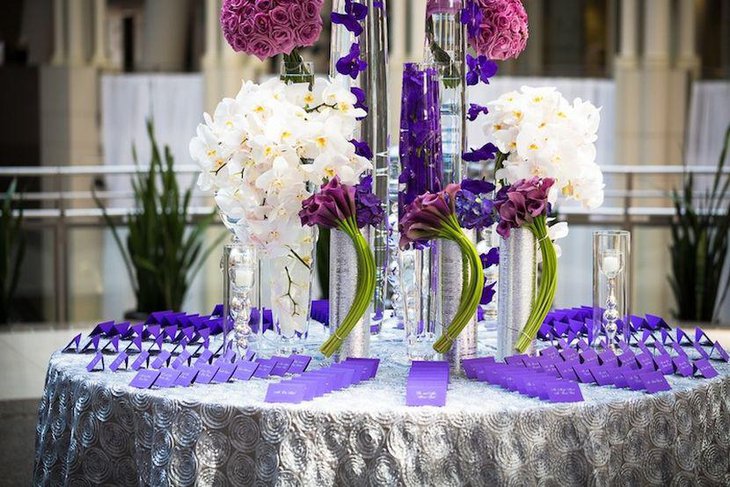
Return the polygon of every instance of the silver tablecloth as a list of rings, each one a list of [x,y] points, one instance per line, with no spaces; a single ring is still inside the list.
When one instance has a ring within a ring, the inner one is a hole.
[[[722,374],[713,380],[668,377],[673,391],[653,395],[582,384],[584,403],[552,405],[482,383],[455,378],[449,386],[447,408],[411,408],[404,406],[405,366],[383,363],[376,380],[299,405],[273,405],[262,403],[268,379],[144,392],[127,386],[134,372],[85,372],[90,357],[56,353],[50,360],[44,396],[40,403],[34,483],[38,485],[353,485],[730,485],[730,364],[712,362]],[[388,352],[398,345],[386,334],[374,340],[372,351]]]

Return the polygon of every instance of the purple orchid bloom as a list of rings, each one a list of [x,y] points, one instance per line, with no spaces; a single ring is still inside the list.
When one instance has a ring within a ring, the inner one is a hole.
[[[482,263],[483,269],[486,269],[492,266],[499,264],[499,247],[493,247],[486,253],[479,255]]]
[[[481,294],[480,304],[485,305],[491,303],[496,293],[495,287],[496,281],[490,284],[486,284],[483,289],[482,296]]]
[[[337,72],[344,75],[349,75],[352,79],[356,79],[360,72],[364,71],[368,66],[367,62],[360,58],[361,52],[360,47],[358,43],[353,43],[348,54],[339,59],[336,63]]]
[[[475,121],[480,114],[488,114],[488,107],[473,103],[470,103],[470,108],[469,106],[467,117],[469,121]]]
[[[494,191],[495,187],[493,183],[489,182],[484,179],[464,179],[461,183],[462,190],[468,191],[475,194],[485,195]]]
[[[373,157],[373,152],[366,141],[360,141],[353,139],[349,141],[352,143],[355,148],[355,153],[359,156],[363,157],[371,161]]]
[[[498,67],[496,62],[489,60],[486,56],[482,55],[475,57],[469,54],[466,55],[467,66],[466,81],[467,85],[472,86],[476,85],[480,81],[486,84],[489,84],[489,79],[497,73]]]
[[[369,225],[374,227],[379,225],[383,221],[385,214],[382,204],[378,197],[372,193],[372,176],[370,175],[363,178],[358,185],[355,186],[356,190],[355,196],[356,210],[356,220],[359,229]]]
[[[363,28],[360,22],[362,20],[367,16],[368,8],[366,5],[355,2],[352,0],[346,0],[344,9],[346,13],[341,13],[331,12],[331,20],[333,24],[339,24],[344,26],[348,31],[353,33],[357,38],[363,32]]]
[[[463,160],[469,162],[480,162],[489,160],[494,158],[496,153],[498,149],[493,143],[487,143],[479,149],[473,149],[469,152],[464,153],[462,156]]]
[[[465,7],[461,10],[461,20],[462,24],[466,25],[468,34],[470,38],[474,38],[479,34],[480,26],[483,16],[481,10],[474,0],[467,0]]]

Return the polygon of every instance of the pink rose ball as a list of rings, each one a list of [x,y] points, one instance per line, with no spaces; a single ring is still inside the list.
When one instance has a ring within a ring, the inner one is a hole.
[[[529,35],[528,28],[528,18],[521,0],[468,0],[467,5],[468,18],[467,23],[470,44],[480,55],[484,55],[491,60],[505,60],[518,57],[525,48]]]
[[[321,11],[324,0],[224,0],[221,12],[220,23],[225,39],[235,51],[257,56],[261,60],[284,53],[290,54],[294,48],[311,46],[319,39],[322,29]]]

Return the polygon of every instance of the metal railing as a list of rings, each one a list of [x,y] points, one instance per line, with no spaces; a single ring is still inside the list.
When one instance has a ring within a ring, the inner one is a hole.
[[[23,205],[24,226],[29,229],[51,229],[53,233],[53,257],[55,322],[68,323],[68,255],[69,231],[75,228],[105,228],[101,210],[95,205],[94,194],[107,204],[107,214],[120,224],[135,209],[130,204],[134,196],[132,190],[106,190],[104,179],[111,176],[133,176],[147,171],[149,167],[132,165],[116,166],[95,165],[91,166],[70,166],[46,167],[28,166],[0,167],[0,187],[14,177],[24,183],[34,179],[39,190],[24,193],[19,197]],[[601,225],[619,227],[630,231],[639,226],[667,226],[672,224],[674,213],[670,189],[680,187],[684,173],[691,173],[697,176],[710,176],[716,173],[715,166],[610,165],[601,167],[611,188],[605,190],[606,202],[600,209],[588,210],[575,206],[564,205],[558,208],[560,218],[574,225]],[[213,204],[211,196],[194,188],[190,210],[191,220],[210,212]],[[176,165],[176,171],[181,177],[194,178],[200,170],[196,165]],[[730,168],[723,170],[724,177],[730,176]]]

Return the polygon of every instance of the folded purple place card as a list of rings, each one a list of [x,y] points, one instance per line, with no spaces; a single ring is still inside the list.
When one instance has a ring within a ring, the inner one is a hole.
[[[727,362],[730,361],[730,356],[726,350],[722,346],[719,341],[715,341],[715,342],[710,352],[710,357],[714,358],[713,355],[717,354],[717,359]]]
[[[198,368],[204,365],[210,364],[210,361],[213,356],[213,354],[210,350],[206,349],[201,352],[201,353],[196,360],[193,365],[194,367]]]
[[[199,370],[193,367],[189,366],[183,366],[178,369],[179,373],[178,377],[174,383],[178,386],[187,387],[191,385],[199,371]]]
[[[589,368],[589,370],[595,381],[599,386],[604,386],[613,385],[614,381],[610,370],[602,366],[594,366]]]
[[[347,358],[344,362],[353,362],[363,364],[367,366],[367,375],[366,380],[372,379],[376,376],[380,361],[380,359],[376,358]]]
[[[599,359],[598,355],[594,350],[590,348],[581,352],[582,363],[590,365],[599,363]]]
[[[629,388],[628,383],[624,375],[622,370],[616,368],[613,372],[612,378],[615,388]]]
[[[124,368],[128,368],[128,361],[129,359],[127,353],[123,351],[119,353],[117,357],[110,363],[109,368],[112,372],[116,372],[124,363]]]
[[[86,367],[86,371],[90,372],[97,369],[104,370],[104,364],[103,353],[100,351],[98,351],[91,360]]]
[[[254,372],[253,376],[259,378],[268,378],[273,368],[276,364],[276,361],[273,359],[257,359],[258,366],[255,372]]]
[[[161,330],[161,326],[158,324],[149,324],[146,328],[144,332],[143,336],[145,339],[152,338],[156,338],[161,335],[160,334]]]
[[[641,379],[647,392],[651,394],[658,392],[671,390],[671,387],[664,376],[660,371],[651,371],[649,372],[644,372],[639,375]]]
[[[446,405],[447,385],[433,382],[409,382],[406,391],[406,406],[431,406],[442,407]]]
[[[118,335],[123,338],[127,338],[127,336],[133,334],[130,326],[130,322],[126,322],[116,323],[114,326],[114,332]]]
[[[671,345],[673,349],[677,354],[678,356],[682,356],[687,357],[687,353],[686,352],[680,344],[674,341]]]
[[[309,371],[304,373],[301,377],[310,377],[319,382],[323,386],[325,394],[332,392],[335,388],[335,376],[331,373],[324,369],[320,369],[316,371]]]
[[[557,371],[562,379],[575,381],[579,380],[574,370],[572,365],[567,363],[556,363],[554,366]]]
[[[644,390],[645,387],[643,382],[638,371],[624,370],[623,375],[626,381],[628,386],[631,390],[636,391]]]
[[[352,362],[333,363],[329,368],[330,370],[337,371],[345,371],[348,375],[348,386],[358,384],[364,380],[367,380],[368,372],[363,366]]]
[[[255,362],[252,362],[244,360],[240,360],[235,363],[236,364],[236,368],[233,374],[232,378],[236,380],[247,381],[251,379],[257,368],[259,364]]]
[[[711,378],[715,377],[719,374],[711,364],[708,359],[698,359],[693,362],[696,370],[698,372],[705,378]]]
[[[618,361],[617,357],[613,351],[609,348],[607,348],[598,355],[600,363],[603,365],[618,365]]]
[[[142,346],[142,337],[140,336],[136,336],[136,335],[131,338],[129,345],[126,347],[125,351],[131,351],[137,353],[141,353],[143,349]]]
[[[150,355],[148,351],[144,350],[136,358],[132,364],[131,367],[132,370],[139,370],[143,365],[148,367],[149,363],[149,359]]]
[[[105,351],[109,349],[113,349],[116,352],[120,351],[119,350],[119,345],[120,337],[119,335],[115,335],[111,337],[111,339],[102,347],[102,351]]]
[[[672,359],[673,364],[677,373],[682,376],[686,377],[690,377],[694,375],[694,366],[689,362],[689,358],[685,355],[678,355]]]
[[[310,363],[312,359],[310,356],[304,355],[290,355],[291,363],[287,373],[296,374],[300,374],[305,372]]]
[[[191,354],[188,350],[183,350],[175,359],[172,363],[172,368],[178,368],[185,364],[190,365]]]
[[[271,358],[276,361],[269,375],[274,376],[282,376],[286,375],[292,363],[293,359],[288,357],[275,356]]]
[[[558,350],[555,346],[551,346],[540,350],[540,356],[555,358],[561,358],[560,354]]]
[[[670,344],[675,342],[675,341],[671,334],[671,329],[668,329],[662,328],[660,334],[661,332],[661,343],[665,345]]]
[[[515,355],[504,357],[504,362],[509,365],[520,365],[520,366],[524,365],[523,359],[529,356],[525,354],[518,354],[516,355]]]
[[[657,341],[655,342],[654,343],[654,347],[658,354],[665,355],[669,355],[669,353],[662,343],[658,341]]]
[[[294,404],[301,403],[305,398],[307,386],[306,384],[289,381],[284,381],[282,382],[269,384],[264,401],[268,403],[290,403]]]
[[[667,329],[670,327],[663,318],[655,315],[647,314],[645,316],[646,320],[645,320],[648,325],[651,329]]]
[[[653,357],[650,353],[645,352],[640,354],[635,357],[636,360],[639,364],[642,370],[648,369],[649,370],[656,370],[656,368]]]
[[[706,345],[708,346],[713,344],[712,340],[709,337],[704,330],[699,327],[695,327],[695,343],[701,345]]]
[[[212,380],[216,373],[218,372],[219,366],[210,364],[205,364],[197,368],[198,372],[194,380],[195,383],[204,384],[209,384]]]
[[[480,369],[491,364],[495,363],[494,357],[479,357],[481,358],[466,359],[462,361],[462,367],[467,378],[472,379],[477,379],[477,369]]]
[[[136,388],[143,389],[149,389],[160,375],[160,371],[152,369],[143,369],[138,372],[132,380],[129,385]]]
[[[584,400],[578,383],[569,381],[555,381],[548,384],[546,388],[547,390],[547,396],[550,402],[580,402]]]
[[[671,356],[662,354],[654,356],[654,360],[660,372],[665,375],[672,374],[674,373],[674,367]]]
[[[141,323],[138,324],[132,325],[131,324],[130,331],[132,335],[132,336],[142,338],[144,333],[145,325]]]
[[[675,329],[676,333],[676,342],[680,344],[685,344],[690,345],[694,342],[691,338],[680,326]]]
[[[94,336],[90,336],[89,340],[82,346],[80,351],[83,352],[92,351],[96,352],[98,348],[101,336],[102,335],[96,335]]]
[[[638,366],[639,365],[636,360],[636,355],[630,350],[624,351],[621,355],[617,356],[618,363],[620,367],[625,367]]]
[[[299,376],[297,377],[292,377],[280,383],[285,384],[300,384],[304,385],[304,393],[302,401],[310,401],[317,397],[320,392],[324,395],[323,390],[320,383],[319,385],[310,378],[304,378]]]
[[[180,374],[180,370],[167,367],[160,368],[160,374],[154,383],[154,387],[165,388],[170,388],[175,386],[178,378]]]
[[[708,353],[699,342],[692,343],[694,348],[702,357],[702,358],[709,359],[709,355]]]
[[[580,364],[582,365],[574,365],[573,369],[577,376],[579,381],[583,383],[592,383],[596,381],[592,374],[590,370],[590,365]]]
[[[81,341],[82,334],[78,334],[70,341],[68,343],[62,350],[62,353],[70,353],[68,352],[78,353],[79,351],[80,339]]]
[[[97,324],[94,328],[90,334],[90,336],[100,335],[111,336],[110,334],[114,332],[114,321],[108,321],[102,322]]]
[[[164,366],[168,365],[171,357],[171,352],[164,350],[157,355],[156,355],[151,365],[152,368],[159,369]]]
[[[213,383],[224,383],[229,381],[232,377],[236,369],[237,365],[234,363],[227,363],[220,366],[218,370],[214,376],[212,380]]]

